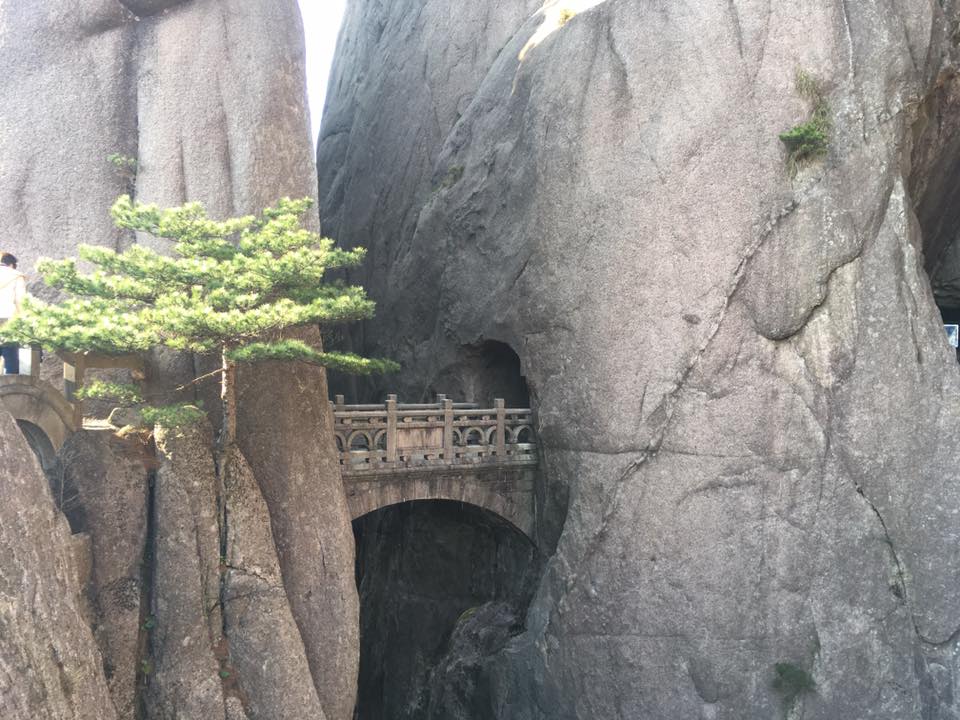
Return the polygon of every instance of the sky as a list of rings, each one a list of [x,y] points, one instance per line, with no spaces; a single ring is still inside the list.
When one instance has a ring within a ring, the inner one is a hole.
[[[326,87],[346,0],[299,0],[305,30],[307,54],[307,79],[314,143],[318,137],[322,110],[326,94]]]

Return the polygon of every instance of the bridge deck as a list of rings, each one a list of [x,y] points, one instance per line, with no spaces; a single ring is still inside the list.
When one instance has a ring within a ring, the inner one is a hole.
[[[528,408],[506,408],[503,399],[496,400],[493,408],[481,408],[471,403],[455,403],[441,395],[433,404],[399,404],[395,395],[390,395],[384,405],[345,405],[340,395],[334,404],[335,434],[343,475],[376,475],[391,474],[407,469],[492,466],[536,466],[538,462],[532,419],[532,410]]]

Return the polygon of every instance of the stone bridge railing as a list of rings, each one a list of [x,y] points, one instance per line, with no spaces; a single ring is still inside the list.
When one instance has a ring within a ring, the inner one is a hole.
[[[503,400],[497,399],[493,408],[482,408],[472,403],[457,403],[438,395],[438,402],[430,404],[399,404],[395,395],[389,395],[385,405],[345,405],[340,395],[333,404],[336,440],[343,474],[392,472],[398,469],[438,466],[508,465],[536,465],[538,461],[532,419],[532,410],[525,408],[507,408]]]

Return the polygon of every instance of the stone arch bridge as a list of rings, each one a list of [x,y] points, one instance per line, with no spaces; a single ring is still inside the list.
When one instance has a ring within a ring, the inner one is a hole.
[[[390,395],[383,405],[345,405],[340,395],[333,404],[336,439],[347,500],[353,519],[381,508],[408,501],[438,499],[460,501],[486,509],[504,518],[530,538],[534,539],[534,484],[538,458],[531,410],[527,408],[507,408],[503,400],[496,400],[493,408],[482,408],[472,403],[455,403],[441,395],[433,404],[399,404],[395,395]]]
[[[502,399],[489,409],[470,403],[455,403],[441,395],[433,404],[400,404],[392,394],[384,405],[345,405],[340,395],[333,404],[334,428],[345,490],[352,519],[387,506],[414,500],[456,500],[477,506],[503,517],[530,538],[534,538],[534,487],[538,458],[531,409],[506,407]],[[45,469],[53,466],[57,452],[71,433],[83,426],[80,402],[67,400],[81,383],[85,367],[106,367],[106,360],[65,358],[65,395],[39,377],[40,353],[34,350],[30,375],[0,375],[0,401],[17,421]]]
[[[46,471],[53,466],[56,454],[71,433],[77,429],[74,406],[51,384],[39,378],[40,352],[36,350],[31,353],[30,375],[0,375],[0,402],[17,422]]]

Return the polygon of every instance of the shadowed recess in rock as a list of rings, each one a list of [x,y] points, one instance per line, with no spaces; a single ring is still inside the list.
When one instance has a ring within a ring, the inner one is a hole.
[[[469,707],[487,702],[487,694],[477,691],[484,683],[484,659],[499,650],[508,639],[522,631],[525,611],[540,574],[540,555],[532,543],[512,526],[487,511],[462,503],[447,501],[421,501],[394,505],[354,520],[357,543],[357,581],[361,599],[361,660],[357,720],[407,720],[450,717],[448,706],[452,697]],[[481,709],[477,718],[493,716]]]
[[[427,393],[431,397],[437,392],[441,392],[454,399],[479,403],[485,407],[492,406],[495,399],[503,397],[508,407],[531,407],[531,393],[522,369],[520,358],[510,346],[499,341],[488,340],[461,347],[456,361],[442,370]]]
[[[921,230],[924,267],[930,277],[934,295],[945,323],[957,323],[960,319],[960,248],[958,228],[960,224],[960,119],[960,78],[945,75],[937,84],[935,90],[919,105],[914,130],[915,144],[911,160],[910,190],[914,200],[914,207]]]
[[[51,479],[57,464],[55,449],[50,439],[39,426],[25,420],[16,420],[17,425],[26,438],[29,445],[39,461],[45,474]]]

